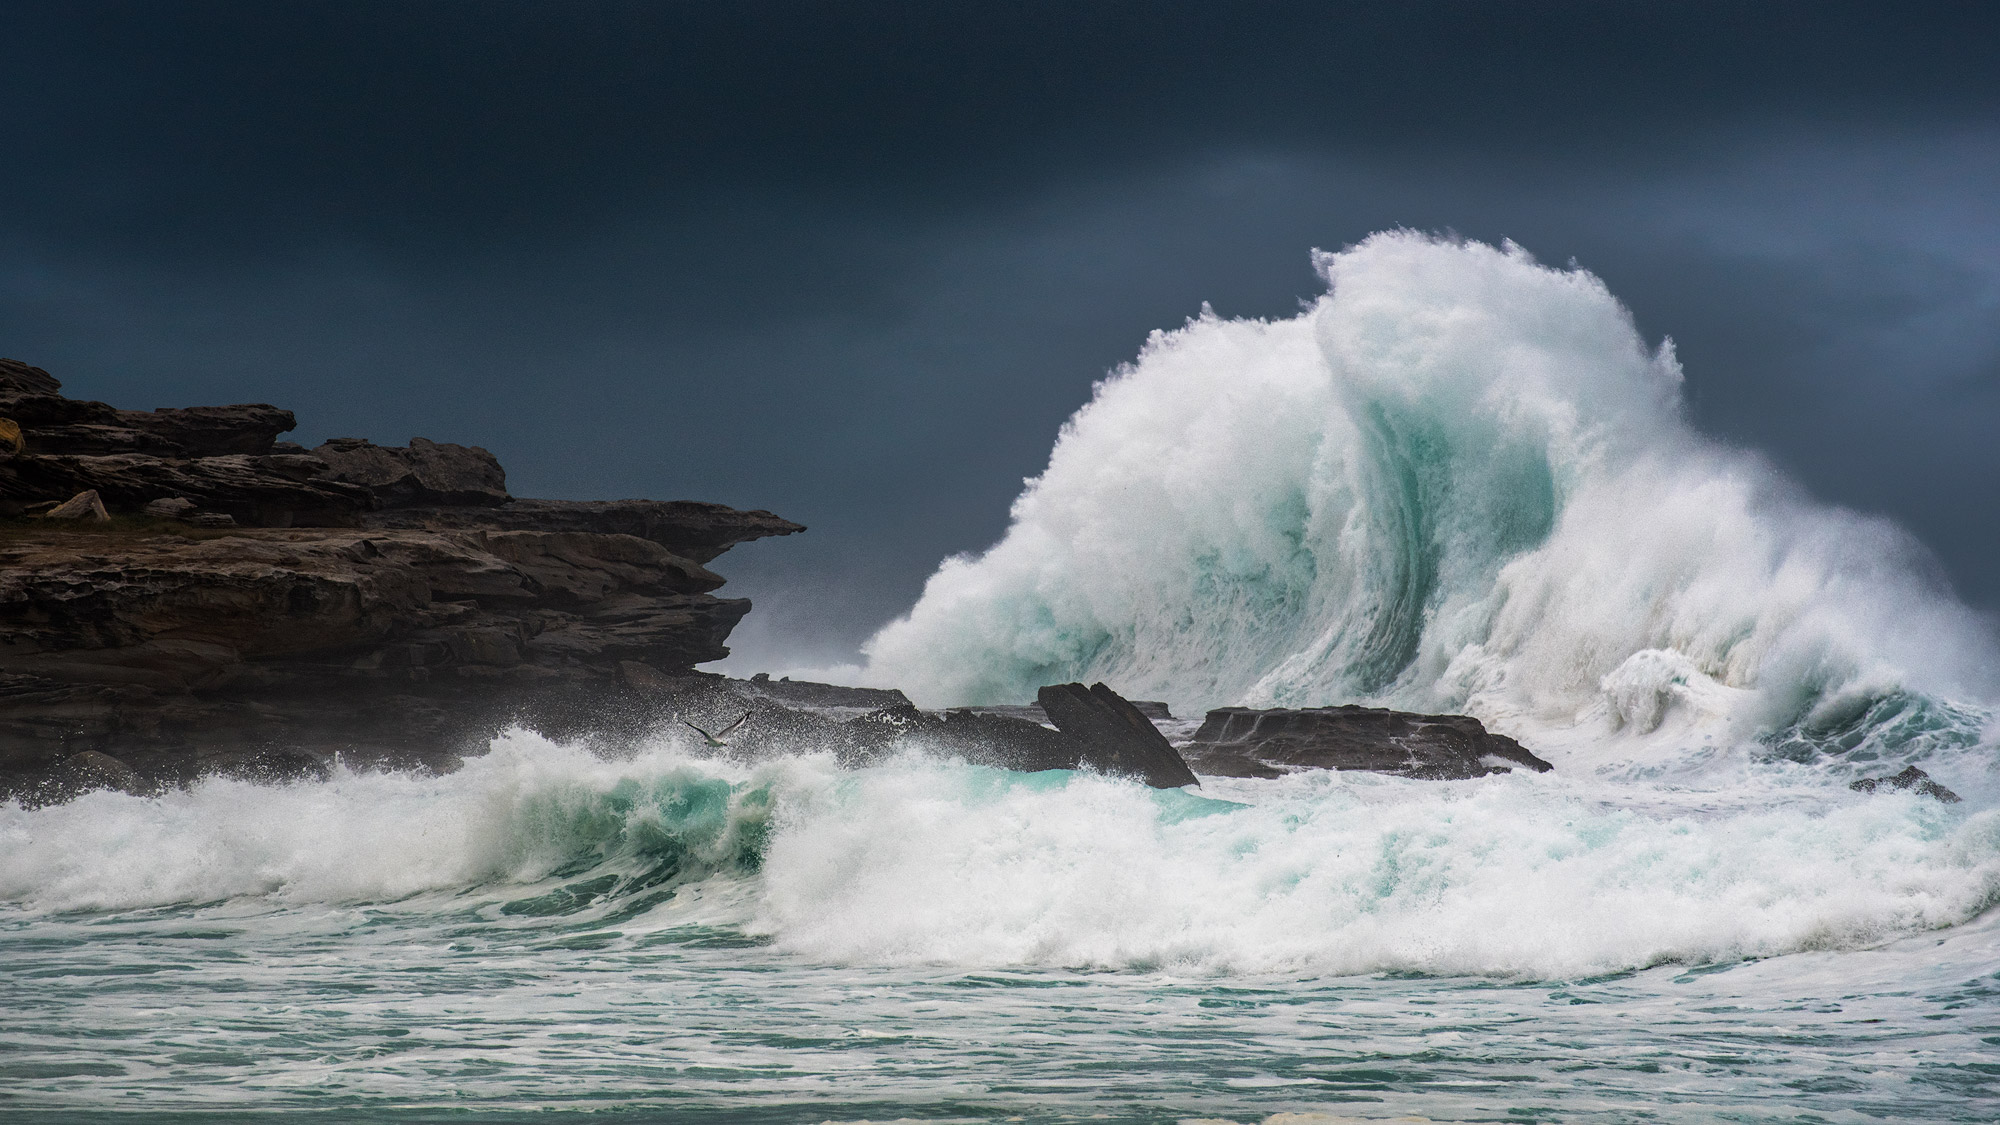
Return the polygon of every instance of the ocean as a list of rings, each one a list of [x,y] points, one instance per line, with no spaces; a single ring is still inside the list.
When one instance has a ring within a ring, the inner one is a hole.
[[[846,680],[904,687],[923,705],[1022,701],[1041,683],[1093,678],[1191,717],[1207,706],[1363,703],[1472,714],[1556,764],[1555,771],[1447,783],[1324,771],[1163,791],[1089,773],[1016,774],[908,751],[854,770],[813,745],[755,762],[708,754],[671,730],[620,745],[565,745],[516,729],[448,777],[355,773],[279,787],[219,778],[150,799],[103,792],[40,810],[0,805],[0,1120],[651,1121],[1019,1120],[1023,1121],[1992,1122],[2000,1118],[2000,741],[1993,624],[1954,600],[1920,545],[1886,522],[1818,504],[1757,455],[1707,441],[1688,424],[1671,343],[1648,344],[1600,280],[1502,248],[1393,232],[1319,259],[1330,292],[1289,321],[1198,319],[1155,338],[1069,422],[999,545],[943,564],[909,614],[881,630]],[[1850,788],[1914,763],[1965,800]]]

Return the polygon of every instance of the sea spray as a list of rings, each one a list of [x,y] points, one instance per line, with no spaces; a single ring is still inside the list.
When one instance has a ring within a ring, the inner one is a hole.
[[[1919,746],[1878,744],[1870,760],[1980,742],[1999,661],[1988,629],[1948,595],[1922,547],[1888,523],[1811,502],[1762,460],[1703,440],[1682,417],[1679,366],[1670,344],[1648,348],[1625,310],[1594,275],[1539,266],[1524,250],[1394,232],[1317,260],[1331,291],[1294,319],[1265,322],[1202,317],[1154,337],[1064,427],[1045,470],[1016,501],[1007,536],[987,553],[945,561],[911,611],[869,641],[867,676],[932,704],[1021,700],[1045,682],[1102,678],[1129,695],[1164,698],[1187,710],[1219,704],[1308,705],[1356,701],[1469,713],[1574,763],[1649,769],[1725,746],[1784,744],[1793,752],[1857,742],[1852,722],[1899,692],[1955,718]]]
[[[758,927],[784,948],[839,963],[1166,969],[1178,972],[1342,974],[1381,972],[1568,978],[1671,962],[1705,963],[1818,949],[1850,949],[1971,919],[2000,898],[2000,810],[1965,815],[1923,798],[1827,800],[1823,789],[1767,787],[1736,809],[1663,805],[1639,792],[1547,774],[1446,783],[1324,772],[1267,781],[1210,781],[1200,795],[1081,775],[1009,776],[950,764],[910,762],[866,771],[808,815],[789,817],[767,854]]]
[[[813,963],[1318,975],[1393,972],[1559,979],[1671,962],[1711,963],[1816,949],[1853,949],[1974,918],[2000,897],[2000,811],[1946,805],[1912,794],[1857,795],[1804,766],[1742,774],[1737,791],[1720,796],[1582,776],[1516,774],[1455,783],[1316,771],[1272,780],[1210,779],[1199,791],[1164,790],[1086,773],[1022,774],[908,753],[850,771],[815,753],[750,764],[697,756],[673,740],[641,745],[615,761],[515,731],[460,772],[441,778],[359,773],[279,788],[218,780],[153,799],[106,793],[36,811],[0,806],[0,926],[82,910],[109,914],[215,908],[232,917],[333,909],[408,923],[629,941],[699,922]]]
[[[496,737],[492,749],[448,776],[340,771],[329,781],[272,786],[218,777],[150,799],[106,791],[35,811],[0,804],[0,900],[43,910],[110,910],[255,896],[289,904],[393,901],[425,892],[491,888],[496,901],[515,901],[514,888],[588,874],[600,881],[587,898],[723,873],[754,871],[760,860],[776,787],[807,783],[832,765],[808,755],[755,766],[695,757],[672,739],[642,745],[616,761],[518,729]]]

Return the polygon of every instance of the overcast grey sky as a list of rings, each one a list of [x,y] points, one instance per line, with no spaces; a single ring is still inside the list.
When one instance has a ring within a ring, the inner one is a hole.
[[[939,557],[995,541],[1023,477],[1040,471],[1060,422],[1155,328],[1176,326],[1208,301],[1223,315],[1287,316],[1318,291],[1308,255],[1395,225],[1517,241],[1549,263],[1576,261],[1604,277],[1650,336],[1677,340],[1699,425],[1722,440],[1763,450],[1823,499],[1896,517],[1929,542],[1966,598],[2000,608],[2000,190],[2000,11],[1986,4],[1504,2],[1406,4],[260,3],[0,4],[0,353],[47,366],[74,393],[135,407],[268,400],[298,411],[301,441],[341,435],[476,442],[499,453],[520,496],[698,498],[769,509],[812,526],[809,535],[742,547],[719,565],[760,606],[737,636],[753,662],[834,659],[912,600]]]

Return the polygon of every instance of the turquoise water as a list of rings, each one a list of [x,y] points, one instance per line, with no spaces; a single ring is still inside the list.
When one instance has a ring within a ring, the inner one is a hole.
[[[0,1118],[20,1121],[245,1117],[309,1110],[327,1121],[484,1121],[586,1113],[614,1120],[839,1121],[869,1119],[1262,1120],[1279,1112],[1475,1121],[1991,1121],[2000,1116],[2000,822],[1991,811],[1772,784],[1753,802],[1688,791],[1635,790],[1544,775],[1457,785],[1338,775],[1210,784],[1202,797],[1076,774],[1017,775],[915,758],[846,774],[816,756],[754,765],[701,761],[666,743],[612,762],[516,733],[460,774],[436,780],[362,775],[277,790],[224,782],[149,802],[105,793],[57,809],[0,811]]]

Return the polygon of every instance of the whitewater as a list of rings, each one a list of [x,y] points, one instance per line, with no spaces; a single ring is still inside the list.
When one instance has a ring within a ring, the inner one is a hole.
[[[584,1113],[613,1120],[1264,1120],[1989,1122],[2000,1118],[2000,699],[1992,624],[1956,601],[1921,545],[1887,522],[1816,503],[1758,456],[1704,439],[1686,420],[1678,363],[1589,272],[1540,265],[1523,249],[1392,232],[1317,259],[1328,291],[1289,320],[1198,319],[1155,335],[1066,425],[998,545],[942,564],[911,611],[876,634],[856,679],[904,688],[924,706],[1023,701],[1042,683],[1092,679],[1196,717],[1206,706],[1365,703],[1474,715],[1555,763],[1556,771],[1446,783],[1320,771],[1162,791],[1088,773],[1015,774],[907,750],[860,769],[815,746],[756,762],[719,756],[667,731],[617,747],[565,745],[516,729],[447,777],[351,772],[283,787],[217,778],[151,799],[101,791],[48,809],[0,806],[0,1118],[36,1121],[292,1116],[361,1121],[483,1121]],[[1849,786],[1913,763],[1962,795],[1961,804]]]

